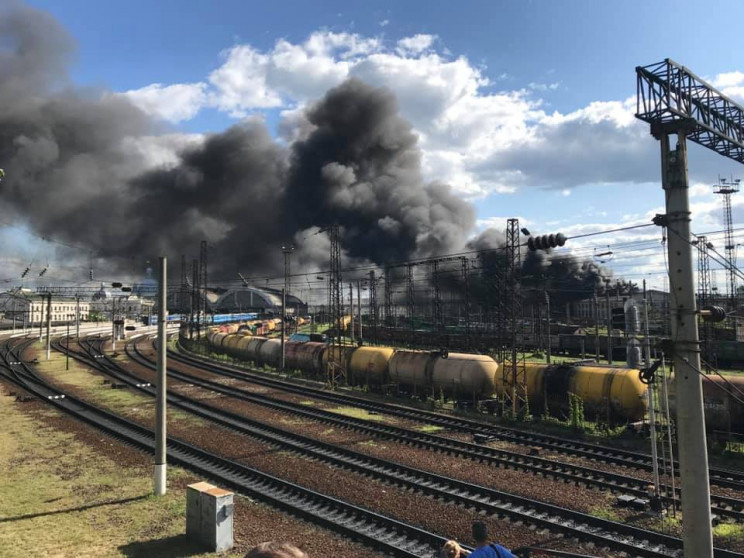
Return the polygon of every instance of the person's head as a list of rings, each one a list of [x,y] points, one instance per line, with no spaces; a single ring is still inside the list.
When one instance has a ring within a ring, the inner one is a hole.
[[[485,523],[480,521],[475,521],[472,525],[472,534],[474,539],[477,544],[483,544],[488,542],[488,531],[487,527]]]
[[[441,558],[459,558],[460,556],[461,549],[458,543],[453,540],[448,540],[444,545],[441,551]]]
[[[308,558],[307,554],[292,544],[276,542],[273,541],[260,544],[253,548],[246,554],[245,558]]]

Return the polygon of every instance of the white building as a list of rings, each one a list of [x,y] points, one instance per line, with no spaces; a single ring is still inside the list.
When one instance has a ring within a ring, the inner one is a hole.
[[[14,291],[0,294],[0,309],[6,320],[14,320],[19,324],[38,324],[47,320],[48,303],[47,298],[36,294],[32,294],[24,291]],[[90,306],[89,302],[72,298],[62,298],[58,296],[52,296],[51,305],[51,319],[52,323],[74,321],[79,311],[80,321],[87,321],[89,317]]]

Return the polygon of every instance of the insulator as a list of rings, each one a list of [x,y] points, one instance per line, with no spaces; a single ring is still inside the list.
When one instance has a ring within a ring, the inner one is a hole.
[[[27,267],[22,273],[21,278],[25,278],[28,273],[29,273],[30,269],[30,267]]]
[[[530,236],[528,239],[528,247],[530,251],[545,250],[565,245],[567,238],[561,232],[556,234],[543,235],[534,237]]]
[[[726,320],[726,312],[722,307],[716,306],[704,306],[700,312],[701,316],[704,321],[716,322],[720,322]]]
[[[45,268],[39,273],[39,277],[40,277],[44,276],[45,272],[46,274],[47,268]]]

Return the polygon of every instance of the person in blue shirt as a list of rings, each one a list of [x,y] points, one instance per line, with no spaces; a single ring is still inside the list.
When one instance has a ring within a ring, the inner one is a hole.
[[[472,526],[472,533],[477,547],[470,553],[469,558],[518,558],[504,547],[494,543],[489,543],[488,530],[486,524],[477,520]]]

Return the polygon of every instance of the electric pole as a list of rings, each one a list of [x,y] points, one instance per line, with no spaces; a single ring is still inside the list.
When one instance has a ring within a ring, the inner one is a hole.
[[[167,316],[167,261],[166,257],[159,257],[160,273],[158,289],[158,322],[156,408],[156,423],[154,477],[154,494],[160,497],[166,493],[166,477],[167,429],[166,414],[167,382],[167,338],[166,334]]]
[[[665,193],[666,214],[657,216],[653,222],[666,228],[670,286],[672,355],[674,363],[679,455],[684,525],[682,533],[685,556],[692,558],[711,558],[713,554],[709,477],[696,306],[693,271],[687,165],[687,138],[740,162],[744,162],[744,144],[732,138],[744,138],[744,110],[684,67],[667,58],[662,62],[644,67],[637,67],[637,117],[651,124],[651,133],[660,143],[662,187]],[[676,146],[672,146],[671,136],[676,136]]]

